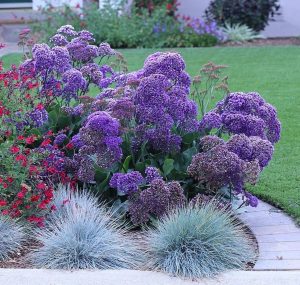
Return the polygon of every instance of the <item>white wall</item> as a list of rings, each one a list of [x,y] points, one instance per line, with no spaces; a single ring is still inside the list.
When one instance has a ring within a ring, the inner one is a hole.
[[[180,3],[179,9],[179,13],[186,16],[197,17],[202,17],[206,8],[207,8],[210,2],[210,0],[181,0]]]
[[[46,3],[51,3],[52,6],[57,7],[64,6],[62,5],[67,4],[74,7],[79,4],[81,8],[83,4],[83,0],[33,0],[33,8],[34,10],[38,10],[40,7],[44,7],[48,4]]]

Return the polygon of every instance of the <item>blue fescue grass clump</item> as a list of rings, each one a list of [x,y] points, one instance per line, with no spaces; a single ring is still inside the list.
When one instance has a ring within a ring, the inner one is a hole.
[[[53,219],[58,218],[64,218],[68,213],[68,208],[74,208],[76,209],[81,208],[87,210],[94,209],[94,211],[98,211],[104,207],[99,207],[98,199],[87,190],[83,190],[79,191],[78,189],[71,189],[70,185],[59,184],[55,192],[54,191],[54,196],[51,205],[55,205],[55,210],[50,213],[47,219],[49,223]]]
[[[0,217],[0,261],[2,261],[6,259],[12,254],[17,252],[21,247],[23,242],[25,241],[26,237],[25,231],[22,225],[16,222],[11,219],[3,217]]]
[[[65,204],[63,215],[58,214],[52,216],[46,227],[37,232],[37,239],[43,246],[36,250],[31,254],[30,258],[34,265],[40,268],[61,269],[65,269],[69,270],[76,269],[119,269],[124,268],[129,269],[137,267],[141,259],[141,255],[134,243],[125,237],[127,232],[121,227],[121,223],[113,216],[113,212],[106,209],[102,206],[95,206],[87,208],[83,205],[74,204],[71,198],[69,203]],[[84,200],[84,192],[75,194],[71,197],[82,197],[79,199],[87,201],[93,198],[88,193]],[[95,198],[95,204],[97,199]]]
[[[247,262],[252,261],[255,257],[254,251],[249,240],[243,230],[241,225],[231,216],[229,212],[217,210],[214,204],[211,203],[202,207],[196,207],[188,206],[184,208],[179,208],[171,212],[158,222],[154,229],[150,229],[147,238],[149,267],[153,269],[160,270],[176,276],[192,278],[212,277],[221,272],[232,269],[240,269],[244,268]]]

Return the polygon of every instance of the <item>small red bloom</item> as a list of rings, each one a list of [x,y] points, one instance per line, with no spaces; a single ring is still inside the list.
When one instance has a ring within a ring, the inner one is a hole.
[[[7,210],[3,210],[2,213],[4,215],[8,215],[9,213],[9,211]]]
[[[20,135],[16,137],[18,138],[16,139],[20,140],[24,140],[25,139],[24,136]]]
[[[51,142],[52,141],[48,138],[49,139],[46,139],[42,142],[40,146],[43,146],[41,147],[49,145]]]
[[[11,153],[15,154],[19,152],[20,150],[21,149],[17,146],[12,146],[10,149]]]
[[[41,190],[45,190],[46,189],[46,185],[43,183],[38,183],[37,185],[37,189]]]
[[[44,105],[41,103],[39,103],[36,108],[39,110],[43,110],[44,109]]]
[[[6,189],[8,188],[8,184],[7,183],[3,183],[2,186],[5,190]]]
[[[69,142],[66,146],[66,148],[70,150],[74,148],[74,144],[73,146],[72,142]]]
[[[23,191],[19,191],[21,192],[18,192],[17,197],[20,199],[24,199],[24,198],[26,194],[27,193]]]
[[[3,200],[0,200],[0,207],[6,206],[7,205],[7,201]]]
[[[36,202],[40,199],[40,195],[33,195],[30,200],[32,201],[30,202]]]
[[[7,177],[6,181],[7,179],[7,182],[11,183],[15,180],[11,177]]]

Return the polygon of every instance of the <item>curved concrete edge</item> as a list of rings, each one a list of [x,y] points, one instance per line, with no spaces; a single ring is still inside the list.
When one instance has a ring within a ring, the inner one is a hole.
[[[231,271],[221,275],[214,279],[205,279],[196,281],[184,280],[179,278],[171,277],[162,273],[146,271],[122,270],[102,270],[88,271],[84,270],[71,272],[69,271],[63,271],[39,269],[0,269],[0,284],[3,285],[121,285],[208,285],[238,285],[242,284],[247,285],[295,285],[299,284],[300,276],[300,271],[266,271],[262,272],[258,271]]]
[[[300,228],[296,225],[292,219],[280,210],[264,202],[260,201],[256,208],[246,207],[243,212],[238,215],[241,221],[247,225],[256,238],[259,249],[259,253],[257,261],[254,267],[254,270],[300,270]]]

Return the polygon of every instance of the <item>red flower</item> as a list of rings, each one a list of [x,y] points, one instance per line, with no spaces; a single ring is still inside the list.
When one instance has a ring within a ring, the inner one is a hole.
[[[24,198],[26,194],[27,193],[23,191],[19,191],[21,192],[18,192],[17,197],[20,199],[24,199]]]
[[[8,184],[7,183],[3,183],[2,185],[4,189],[7,189],[8,188]]]
[[[6,181],[7,179],[7,182],[11,183],[15,180],[11,177],[7,177]]]
[[[167,10],[169,10],[170,11],[173,7],[174,6],[170,3],[169,2],[166,6]]]
[[[8,203],[4,200],[0,200],[0,207],[6,206],[7,204]]]
[[[50,209],[52,211],[58,210],[57,209],[55,205],[54,205],[52,205]]]
[[[42,142],[40,146],[43,147],[48,145],[52,142],[51,141],[48,137],[48,139],[46,139]]]
[[[43,110],[44,109],[44,105],[41,103],[39,103],[36,108],[39,110]]]
[[[21,149],[17,146],[12,146],[10,149],[11,153],[15,154],[19,152],[20,150]]]
[[[32,201],[30,202],[36,202],[40,199],[40,195],[33,195],[30,200]]]
[[[46,189],[46,185],[43,183],[38,183],[37,185],[37,189],[41,190],[45,190]]]
[[[73,146],[72,142],[69,142],[66,146],[66,148],[70,150],[74,148],[74,144]]]
[[[30,144],[34,143],[37,137],[34,135],[30,136],[25,139],[26,144],[30,145]]]
[[[7,210],[3,210],[2,213],[4,215],[8,215],[9,213],[9,211]]]
[[[20,135],[16,137],[18,138],[16,139],[20,140],[24,140],[24,136]]]

